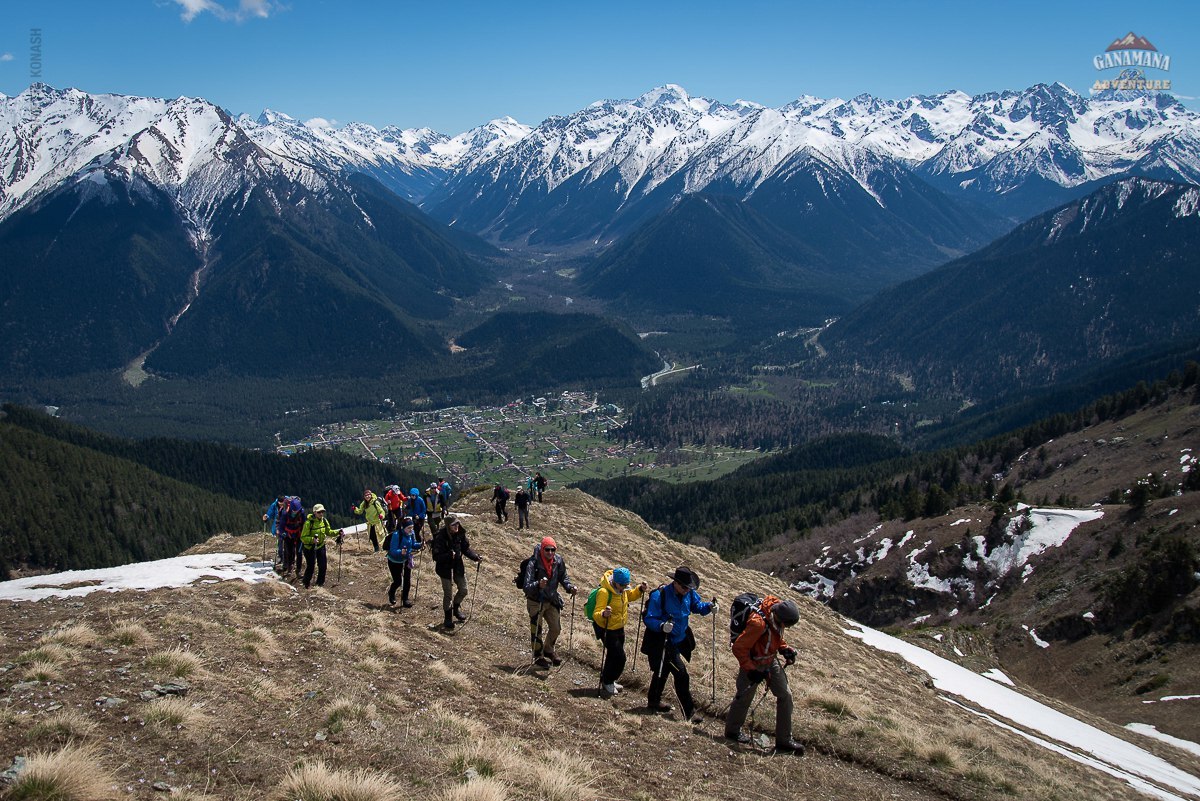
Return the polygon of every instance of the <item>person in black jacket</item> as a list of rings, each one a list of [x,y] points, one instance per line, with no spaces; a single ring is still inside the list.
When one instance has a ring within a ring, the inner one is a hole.
[[[494,504],[494,509],[497,519],[497,524],[501,524],[508,521],[508,514],[506,509],[506,505],[509,498],[509,492],[501,483],[497,483],[494,488],[492,497]]]
[[[443,592],[444,629],[453,630],[456,619],[461,622],[467,619],[460,609],[462,601],[468,596],[467,582],[465,576],[464,556],[478,563],[482,562],[483,558],[472,550],[465,528],[456,517],[450,517],[444,526],[437,531],[431,541],[431,553],[435,566],[435,571],[441,580]],[[453,593],[452,583],[457,586],[457,592]]]
[[[526,566],[523,584],[530,619],[531,641],[535,663],[542,667],[561,664],[562,660],[553,649],[561,632],[560,612],[565,603],[558,590],[561,585],[572,596],[576,594],[577,588],[569,579],[563,558],[557,554],[557,547],[553,538],[548,536],[543,538]],[[544,642],[540,637],[541,621],[546,622],[547,630]]]

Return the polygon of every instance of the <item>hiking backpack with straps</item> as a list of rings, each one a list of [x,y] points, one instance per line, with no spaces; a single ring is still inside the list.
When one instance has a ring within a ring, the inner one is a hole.
[[[761,607],[762,599],[757,594],[748,592],[737,595],[732,601],[730,608],[730,644],[732,645],[744,630],[752,614],[761,614]]]
[[[517,573],[513,580],[514,585],[519,589],[523,591],[525,587],[524,576],[528,568],[534,557],[531,555],[521,562]]]
[[[597,596],[602,587],[595,587],[589,594],[584,606],[584,610],[587,620],[592,621],[597,604]]]

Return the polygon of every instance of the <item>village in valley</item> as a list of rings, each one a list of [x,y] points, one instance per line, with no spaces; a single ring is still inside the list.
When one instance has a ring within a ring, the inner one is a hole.
[[[613,404],[600,402],[592,392],[568,391],[554,396],[521,398],[499,407],[462,406],[413,412],[373,421],[353,421],[323,425],[297,443],[276,442],[279,453],[292,454],[311,448],[334,448],[386,463],[402,465],[444,477],[461,487],[500,482],[512,487],[539,470],[557,487],[588,478],[609,478],[627,475],[651,475],[665,480],[678,481],[717,478],[758,457],[761,453],[725,448],[683,448],[657,452],[637,442],[625,443],[612,434],[628,419],[624,410]]]

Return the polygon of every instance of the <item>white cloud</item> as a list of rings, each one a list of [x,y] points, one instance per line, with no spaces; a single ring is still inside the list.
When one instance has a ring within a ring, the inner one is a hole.
[[[276,0],[240,0],[236,8],[230,7],[215,0],[172,0],[182,8],[181,19],[189,23],[202,13],[208,12],[218,19],[224,21],[242,22],[252,18],[265,19],[275,12],[285,10],[285,6]]]
[[[304,122],[305,126],[311,129],[319,129],[332,128],[337,126],[337,121],[319,117],[314,117]]]
[[[14,55],[8,52],[4,52],[0,57],[0,62],[9,62],[14,60]]]

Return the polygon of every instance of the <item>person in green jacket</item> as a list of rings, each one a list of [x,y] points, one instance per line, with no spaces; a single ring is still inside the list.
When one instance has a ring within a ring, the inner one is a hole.
[[[319,503],[314,505],[312,513],[308,515],[300,535],[303,556],[306,564],[303,579],[304,586],[309,589],[315,568],[317,572],[316,583],[318,587],[323,586],[327,567],[326,540],[335,535],[338,545],[342,542],[343,534],[340,529],[334,531],[326,518],[325,507]]]
[[[377,495],[370,489],[365,489],[362,503],[352,508],[352,514],[365,517],[370,540],[375,552],[380,552],[380,544],[384,537],[384,522],[387,512],[385,505]]]

